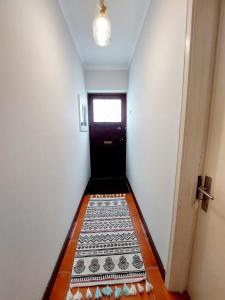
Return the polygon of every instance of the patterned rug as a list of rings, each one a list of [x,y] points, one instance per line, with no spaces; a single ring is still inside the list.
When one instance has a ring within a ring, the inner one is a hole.
[[[72,271],[70,287],[94,286],[105,285],[139,282],[146,279],[146,274],[142,256],[137,238],[135,234],[125,195],[116,196],[112,195],[97,195],[90,198],[78,242]]]

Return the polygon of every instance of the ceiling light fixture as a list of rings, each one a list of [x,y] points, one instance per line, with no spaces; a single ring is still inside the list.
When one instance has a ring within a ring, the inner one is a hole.
[[[101,46],[108,46],[110,42],[111,38],[111,23],[108,17],[106,12],[107,10],[107,8],[104,2],[104,0],[99,0],[99,12],[98,16],[94,19],[93,24],[93,35],[96,45]]]

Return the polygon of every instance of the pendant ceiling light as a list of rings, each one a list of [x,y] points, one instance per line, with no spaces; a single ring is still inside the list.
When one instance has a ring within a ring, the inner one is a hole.
[[[104,2],[104,0],[100,0],[99,3],[99,12],[98,16],[94,19],[93,24],[93,35],[96,45],[101,46],[108,46],[110,42],[111,38],[111,23],[108,17],[106,12],[107,10],[107,8]]]

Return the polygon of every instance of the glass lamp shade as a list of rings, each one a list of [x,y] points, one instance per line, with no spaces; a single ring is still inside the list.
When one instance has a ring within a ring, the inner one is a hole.
[[[101,46],[105,46],[109,45],[111,38],[111,23],[109,19],[106,15],[100,15],[96,17],[93,22],[93,35],[96,45]]]

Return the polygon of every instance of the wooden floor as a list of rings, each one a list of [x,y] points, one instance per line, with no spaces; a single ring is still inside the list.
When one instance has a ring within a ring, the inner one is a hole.
[[[131,194],[127,194],[127,200],[134,226],[140,245],[145,265],[149,280],[153,284],[154,288],[154,292],[151,294],[146,294],[140,295],[133,297],[129,297],[130,300],[147,300],[187,300],[190,298],[188,296],[175,293],[170,293],[165,289],[164,284],[162,279],[155,259],[142,224],[137,208]],[[82,205],[78,215],[77,221],[74,227],[67,247],[66,252],[61,265],[49,299],[54,300],[65,300],[67,289],[69,284],[72,266],[75,253],[76,245],[78,240],[84,217],[87,206],[90,197],[88,195],[84,197]],[[86,289],[80,288],[80,289],[85,300],[85,293]],[[128,297],[123,296],[119,299],[124,300],[128,298]],[[109,297],[103,297],[102,300],[108,300]],[[91,288],[92,293],[94,294],[94,288]],[[72,292],[76,292],[75,288]],[[110,298],[114,299],[114,295]]]

